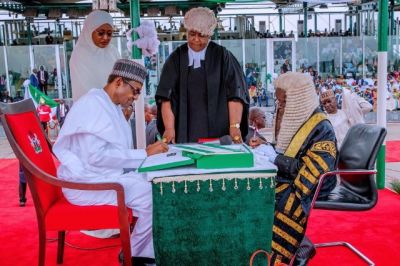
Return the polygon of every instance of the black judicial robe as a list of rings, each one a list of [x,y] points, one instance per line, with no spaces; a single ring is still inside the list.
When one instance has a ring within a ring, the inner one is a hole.
[[[202,137],[217,138],[229,134],[229,118],[228,101],[237,100],[243,104],[243,111],[240,123],[240,128],[243,140],[246,137],[248,130],[249,97],[244,75],[239,63],[233,55],[225,48],[211,41],[208,45],[205,56],[205,61],[201,63],[205,70],[205,79],[206,101],[205,105],[198,103],[198,112],[207,112],[207,125],[198,125],[207,128],[208,135]],[[188,48],[187,44],[183,44],[174,51],[167,59],[163,67],[157,91],[155,97],[158,108],[157,123],[158,130],[162,135],[164,132],[164,126],[162,118],[161,105],[162,101],[168,100],[171,101],[172,111],[175,117],[175,137],[177,143],[186,143],[192,138],[189,135],[188,128],[190,116],[187,111],[194,108],[188,104],[196,104],[196,99],[188,99],[188,89],[191,85],[188,81],[189,72],[192,68],[188,66]]]
[[[304,236],[310,211],[312,199],[321,174],[336,169],[337,161],[337,145],[334,130],[331,124],[324,113],[318,107],[312,115],[301,127],[292,139],[285,153],[277,155],[274,163],[277,165],[278,171],[276,179],[274,225],[271,249],[273,250],[272,259],[273,262],[282,262],[288,264],[296,252]],[[319,196],[327,196],[334,188],[336,184],[336,179],[331,178],[324,180]]]

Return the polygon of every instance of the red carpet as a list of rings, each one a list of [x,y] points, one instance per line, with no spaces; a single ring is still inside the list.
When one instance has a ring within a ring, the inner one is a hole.
[[[26,207],[22,208],[18,206],[19,202],[18,191],[18,165],[16,159],[0,159],[0,246],[0,265],[5,266],[26,266],[37,265],[38,261],[38,233],[36,215],[29,191],[27,194],[28,199]],[[89,266],[93,265],[106,266],[118,266],[118,255],[120,248],[120,244],[119,239],[112,239],[102,240],[86,236],[78,232],[68,232],[65,240],[73,245],[85,248],[99,248],[112,246],[112,248],[101,249],[93,251],[80,250],[66,246],[64,253],[64,261],[63,265],[78,266],[82,265]],[[54,240],[48,240],[46,247],[46,265],[57,265],[56,260],[57,244]],[[53,239],[57,237],[56,233],[50,232],[47,237]]]
[[[396,258],[398,257],[398,249],[400,245],[400,195],[394,193],[388,190],[380,190],[377,205],[369,211],[357,212],[327,211],[323,210],[313,210],[309,222],[309,226],[307,230],[307,234],[314,243],[345,241],[350,243],[366,255],[379,266],[384,266],[399,265]],[[334,247],[332,248],[319,248],[316,256],[312,261],[309,266],[340,265],[352,266],[367,265],[357,257],[357,255],[351,253],[347,248],[341,247]]]
[[[386,146],[386,162],[400,162],[400,140],[395,140],[397,141],[387,141]]]
[[[307,235],[316,243],[342,240],[350,242],[371,258],[378,265],[398,265],[396,258],[400,241],[400,196],[387,190],[379,191],[379,200],[377,205],[374,209],[364,212],[341,212],[314,210],[311,215]],[[0,265],[4,266],[27,265],[37,265],[38,253],[38,242],[36,216],[32,201],[29,194],[26,208],[18,207],[18,167],[16,159],[0,159],[0,261]],[[118,265],[117,257],[119,250],[119,239],[100,240],[85,236],[78,232],[71,232],[66,235],[66,240],[76,246],[91,248],[112,246],[116,247],[91,251],[79,250],[65,246],[64,265],[83,266],[98,265]],[[357,256],[352,254],[344,248],[320,248],[316,256],[309,265],[314,266],[326,266],[330,265],[351,266],[364,265]],[[56,265],[56,242],[49,240],[47,244],[46,265]],[[55,233],[49,236],[49,238],[55,238]]]

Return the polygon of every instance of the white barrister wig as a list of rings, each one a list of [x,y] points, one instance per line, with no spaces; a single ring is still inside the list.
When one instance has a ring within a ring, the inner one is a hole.
[[[308,75],[297,72],[288,72],[281,75],[274,81],[275,89],[280,88],[286,92],[286,103],[280,129],[278,136],[275,136],[277,144],[276,149],[280,152],[285,152],[293,137],[299,129],[310,117],[319,105],[319,101],[312,78]]]
[[[184,21],[184,25],[188,32],[189,31],[195,31],[207,36],[212,36],[216,27],[217,23],[217,20],[215,16],[213,11],[208,8],[202,7],[198,7],[196,8],[191,9],[185,14]]]

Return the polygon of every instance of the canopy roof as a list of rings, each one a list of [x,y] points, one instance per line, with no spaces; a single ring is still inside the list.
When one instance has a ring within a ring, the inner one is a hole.
[[[262,0],[177,0],[173,1],[165,0],[140,0],[141,17],[146,13],[150,16],[168,16],[183,15],[189,9],[196,6],[203,6],[211,9],[220,11],[225,7],[225,3],[232,4],[241,4],[261,2],[269,2],[273,5],[269,8],[282,10],[284,13],[303,13],[303,6],[301,2],[308,2],[309,11],[313,11],[313,7],[320,6],[326,6],[326,3],[330,3],[340,2],[345,5],[344,0],[272,0],[268,1]],[[49,18],[55,18],[60,17],[63,13],[72,18],[77,18],[86,16],[92,9],[92,1],[76,0],[16,0],[12,1],[2,0],[0,3],[0,9],[7,10],[16,13],[22,14],[26,17],[37,17],[42,14]],[[348,0],[348,6],[359,6],[356,10],[361,10],[361,5],[375,2],[375,9],[377,0]],[[117,0],[117,7],[127,16],[129,16],[129,0]],[[400,0],[395,0],[394,10],[399,10],[399,4]]]
[[[92,8],[92,1],[72,0],[35,0],[31,1],[25,0],[16,0],[12,1],[4,1],[0,2],[0,9],[8,10],[9,11],[22,14],[28,10],[32,13],[43,14],[47,14],[52,10],[57,10],[57,13],[68,13],[68,10],[74,9],[83,11],[82,14],[86,15],[85,11],[89,12]],[[146,12],[146,9],[151,8],[158,8],[163,16],[164,9],[171,6],[176,8],[178,12],[181,11],[185,12],[188,9],[192,7],[199,6],[209,7],[211,9],[215,9],[223,7],[225,3],[231,2],[232,3],[259,2],[263,0],[188,0],[179,0],[175,1],[161,0],[141,0],[140,5],[142,13]],[[129,0],[117,0],[117,7],[126,14],[129,14]],[[36,12],[32,12],[33,9]],[[179,13],[175,14],[179,16]]]

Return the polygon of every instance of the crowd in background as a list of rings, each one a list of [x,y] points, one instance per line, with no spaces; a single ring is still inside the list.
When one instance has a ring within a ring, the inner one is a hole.
[[[339,37],[352,36],[356,36],[355,32],[353,32],[349,29],[345,31],[342,30],[336,31],[332,28],[331,32],[326,28],[325,27],[324,31],[317,31],[315,32],[310,29],[309,31],[308,29],[307,37]],[[294,38],[295,36],[294,32],[290,31],[288,34],[284,31],[281,32],[275,31],[271,33],[268,29],[265,33],[260,32],[256,31],[256,34],[258,38]],[[297,36],[301,38],[306,37],[303,31],[298,34],[299,35]]]
[[[312,70],[313,71],[307,72],[313,77],[318,94],[322,91],[330,89],[334,91],[338,104],[339,108],[341,107],[343,89],[347,88],[354,92],[374,106],[373,110],[376,111],[377,103],[377,79],[370,76],[372,75],[367,75],[366,78],[354,78],[352,74],[348,73],[346,77],[341,75],[335,78],[329,75],[326,79],[322,79],[317,72]],[[399,99],[400,73],[396,71],[388,74],[387,81],[387,86],[386,109],[391,111],[400,109]]]
[[[355,77],[353,73],[349,72],[345,75],[339,75],[335,77],[331,75],[329,75],[324,79],[312,66],[301,68],[300,72],[310,75],[313,78],[318,95],[322,91],[329,90],[333,90],[336,96],[339,108],[341,108],[342,94],[344,88],[347,88],[359,95],[374,106],[374,111],[376,111],[377,97],[377,78],[368,73],[365,78],[361,77]],[[271,90],[268,90],[257,73],[248,67],[245,74],[250,97],[252,102],[252,106],[264,107],[273,106],[273,96],[272,85],[270,86]],[[388,73],[387,80],[387,94],[386,109],[389,111],[400,110],[400,71],[393,71]],[[285,60],[281,67],[280,72],[282,74],[292,70],[288,60]],[[268,79],[267,82],[271,83]]]

